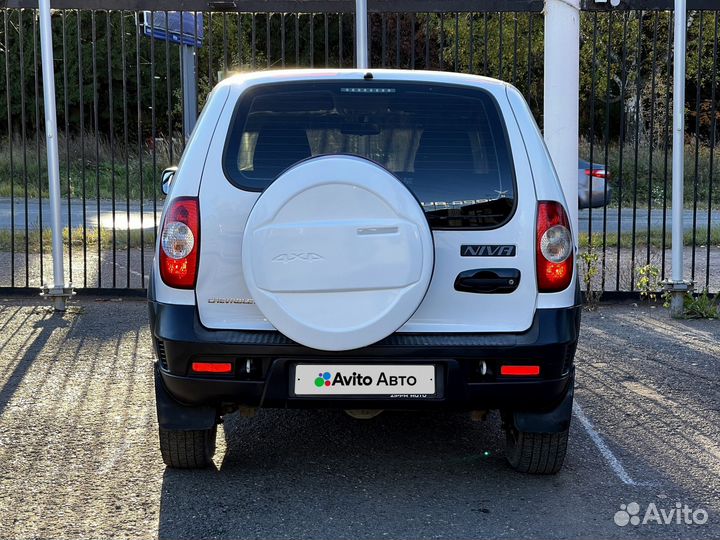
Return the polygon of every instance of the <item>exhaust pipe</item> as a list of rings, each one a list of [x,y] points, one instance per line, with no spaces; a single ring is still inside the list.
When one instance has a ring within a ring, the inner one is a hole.
[[[356,67],[359,69],[368,69],[368,17],[367,0],[356,0],[356,14],[355,19],[356,25]]]

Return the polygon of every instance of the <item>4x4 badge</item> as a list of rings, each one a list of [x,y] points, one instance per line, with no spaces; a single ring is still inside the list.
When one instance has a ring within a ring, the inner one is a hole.
[[[302,252],[300,253],[292,253],[280,254],[276,256],[271,260],[274,262],[279,262],[287,264],[287,263],[294,262],[311,261],[309,262],[325,259],[321,255],[311,252]]]
[[[460,255],[464,257],[513,257],[516,253],[516,245],[461,245]]]

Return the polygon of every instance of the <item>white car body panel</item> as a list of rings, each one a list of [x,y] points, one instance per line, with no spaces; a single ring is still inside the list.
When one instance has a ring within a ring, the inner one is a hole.
[[[196,197],[199,191],[200,183],[209,149],[208,146],[213,137],[217,125],[222,116],[223,109],[230,93],[230,87],[218,87],[212,91],[192,133],[172,181],[170,191],[164,205],[160,225],[161,230],[168,202],[173,198],[185,196]],[[155,255],[152,269],[153,275],[153,291],[157,302],[182,305],[195,305],[195,294],[193,290],[186,290],[169,287],[164,284],[160,276],[159,265],[159,258]],[[155,254],[158,254],[160,234],[156,242]],[[201,241],[203,233],[201,223]]]
[[[526,102],[518,90],[507,84],[507,95],[518,125],[523,126],[524,142],[528,157],[531,164],[536,195],[538,200],[553,200],[562,202],[567,210],[567,205],[560,182],[541,133]],[[570,286],[565,290],[555,293],[542,293],[538,294],[537,308],[557,308],[571,306],[575,304],[576,289],[578,276],[575,268]],[[577,231],[573,231],[573,238],[576,239],[575,260],[577,260]]]
[[[528,107],[517,90],[500,81],[471,75],[425,71],[373,70],[373,80],[439,83],[478,87],[492,94],[496,100],[507,128],[515,167],[517,207],[510,221],[495,230],[434,230],[435,265],[433,277],[424,299],[415,313],[398,331],[403,332],[520,332],[530,327],[536,308],[573,306],[575,301],[575,275],[569,288],[559,293],[538,294],[535,275],[535,224],[537,200],[556,200],[565,203],[558,179]],[[222,166],[223,152],[235,105],[244,91],[254,85],[318,78],[322,80],[362,80],[367,70],[286,70],[255,73],[228,78],[216,87],[188,146],[169,197],[200,196],[201,235],[197,291],[172,289],[162,284],[156,261],[154,267],[154,289],[157,302],[191,305],[197,301],[202,323],[209,328],[272,330],[272,326],[254,303],[243,274],[242,244],[246,221],[260,193],[241,190],[224,177]],[[455,277],[462,271],[482,268],[518,268],[522,275],[518,289],[509,294],[479,294],[458,292],[454,288]],[[460,257],[460,244],[511,244],[516,246],[515,257]]]

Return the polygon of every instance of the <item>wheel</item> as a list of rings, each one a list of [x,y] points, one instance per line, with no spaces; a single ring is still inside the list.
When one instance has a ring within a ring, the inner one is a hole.
[[[211,429],[188,431],[159,429],[160,448],[163,460],[166,465],[172,468],[190,469],[207,467],[211,464],[215,449],[217,426],[213,426]]]
[[[555,433],[541,433],[521,432],[511,426],[506,428],[506,457],[510,465],[519,472],[535,474],[555,474],[561,469],[565,458],[569,429]]]

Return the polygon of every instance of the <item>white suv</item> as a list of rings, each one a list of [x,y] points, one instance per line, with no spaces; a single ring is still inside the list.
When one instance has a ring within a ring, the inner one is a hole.
[[[166,464],[175,468],[208,466],[214,452],[217,422],[238,408],[335,407],[352,410],[448,408],[481,411],[499,408],[508,439],[507,458],[514,469],[538,473],[557,473],[564,459],[572,407],[575,353],[580,317],[573,239],[561,187],[538,129],[520,92],[504,82],[468,75],[423,71],[377,70],[289,70],[240,75],[225,80],[213,90],[174,175],[166,174],[168,192],[149,290],[150,322],[158,359],[155,378],[161,452]]]

